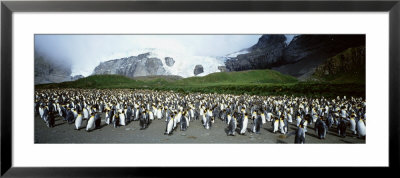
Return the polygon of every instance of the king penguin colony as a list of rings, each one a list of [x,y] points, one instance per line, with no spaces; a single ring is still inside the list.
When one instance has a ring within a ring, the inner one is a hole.
[[[296,138],[298,142],[304,143],[303,137],[307,131],[307,126],[311,126],[316,131],[316,135],[321,139],[328,137],[327,130],[333,128],[339,136],[344,137],[349,134],[364,139],[366,135],[366,101],[362,98],[347,97],[325,98],[316,98],[285,96],[260,96],[221,94],[212,94],[194,93],[186,94],[169,91],[135,90],[121,89],[40,89],[35,91],[34,107],[35,115],[41,118],[45,125],[50,128],[55,127],[54,118],[61,117],[63,122],[75,125],[74,129],[78,131],[83,127],[87,131],[100,129],[101,120],[111,127],[123,127],[132,122],[139,123],[141,131],[151,126],[151,122],[165,122],[164,134],[171,135],[178,127],[180,131],[189,130],[192,124],[202,124],[204,129],[215,129],[211,126],[216,122],[223,122],[226,126],[221,132],[225,130],[228,136],[245,135],[247,131],[260,134],[264,125],[270,123],[273,129],[266,133],[289,134],[289,124],[292,124],[298,128],[294,132],[298,132]]]

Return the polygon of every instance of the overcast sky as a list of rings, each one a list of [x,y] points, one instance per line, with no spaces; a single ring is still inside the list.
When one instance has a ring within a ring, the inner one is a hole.
[[[73,75],[79,74],[90,75],[93,70],[100,62],[118,58],[127,57],[134,54],[138,49],[152,48],[166,50],[172,53],[182,53],[199,56],[223,56],[251,46],[257,43],[258,39],[261,35],[35,35],[35,51],[49,59],[57,62],[68,63],[72,64],[72,69]]]

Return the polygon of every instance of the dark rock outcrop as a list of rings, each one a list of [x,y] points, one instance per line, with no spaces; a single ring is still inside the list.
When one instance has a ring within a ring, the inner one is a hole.
[[[149,53],[144,53],[146,54],[141,54],[137,56],[133,56],[124,58],[111,60],[109,61],[103,62],[94,69],[93,74],[114,74],[123,75],[129,77],[145,76],[154,75],[168,75],[168,72],[164,68],[161,60],[157,58],[149,58]]]
[[[226,72],[227,70],[225,66],[218,66],[218,70],[220,70],[222,72]]]
[[[72,81],[77,80],[85,77],[82,75],[74,75],[76,76],[71,76],[71,79]]]
[[[167,66],[172,67],[174,65],[175,61],[173,58],[169,57],[165,57],[165,62]]]
[[[287,64],[272,69],[276,70],[284,74],[292,75],[301,79],[306,79],[312,75],[315,69],[315,68],[324,63],[328,58],[332,57],[345,50],[352,47],[357,47],[365,44],[365,35],[301,35],[294,38],[288,47],[285,49],[283,59]]]
[[[259,39],[258,43],[248,49],[250,52],[245,54],[241,54],[234,58],[228,59],[225,63],[227,70],[232,71],[236,71],[256,69],[263,69],[268,68],[282,64],[283,61],[281,60],[283,55],[283,51],[286,46],[286,37],[283,35],[264,35]]]
[[[365,67],[366,63],[365,59],[366,59],[365,47],[363,45],[362,47],[350,48],[328,59],[321,65],[316,68],[315,72],[312,76],[316,78],[329,81],[336,80],[345,81],[357,79],[357,82],[365,82]]]
[[[204,70],[202,65],[196,65],[194,69],[194,75],[197,75],[204,72]]]
[[[284,74],[288,74],[293,76],[300,77],[304,75],[312,74],[316,67],[322,64],[327,59],[351,47],[356,47],[361,45],[365,45],[365,35],[301,35],[294,37],[288,46],[286,45],[285,41],[286,39],[284,35],[263,35],[259,40],[257,44],[249,48],[250,53],[239,55],[235,58],[228,59],[225,63],[226,67],[229,71],[236,71],[256,69],[274,69]]]

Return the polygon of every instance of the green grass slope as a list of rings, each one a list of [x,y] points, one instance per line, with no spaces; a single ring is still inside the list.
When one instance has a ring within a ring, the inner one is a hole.
[[[97,75],[91,76],[74,81],[55,84],[44,84],[35,86],[36,89],[57,88],[86,88],[107,89],[116,88],[143,89],[162,90],[167,91],[171,90],[176,92],[189,93],[195,92],[206,93],[248,94],[251,95],[294,95],[319,96],[334,97],[338,95],[357,96],[365,96],[365,85],[351,84],[343,84],[323,82],[299,82],[296,78],[271,70],[250,70],[252,71],[230,72],[224,72],[214,73],[201,77],[193,77],[181,79],[175,79],[171,80],[170,77],[165,77],[161,76],[157,77],[139,78],[134,79],[118,75]]]
[[[264,84],[269,83],[267,84],[286,83],[292,83],[297,82],[297,79],[293,77],[288,75],[284,75],[276,71],[272,70],[247,70],[249,71],[229,72],[224,72],[212,73],[208,75],[201,77],[191,77],[180,80],[176,82],[176,84],[191,85],[213,85],[215,84],[220,85],[233,84],[237,85],[238,84]]]

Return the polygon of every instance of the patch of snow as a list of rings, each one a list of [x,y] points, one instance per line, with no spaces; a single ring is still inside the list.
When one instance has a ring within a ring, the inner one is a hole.
[[[225,56],[231,58],[232,58],[236,57],[241,54],[245,54],[250,52],[246,50],[242,50],[237,52],[236,52],[228,54],[228,55]]]
[[[157,49],[155,48],[145,48],[141,49],[132,50],[122,53],[115,53],[109,56],[101,58],[99,63],[102,62],[114,59],[119,59],[128,57],[133,56],[137,56],[141,54],[150,53],[148,57],[151,58],[159,58],[162,62],[163,66],[169,75],[178,75],[185,78],[194,76],[194,69],[196,65],[203,65],[204,72],[196,76],[202,76],[210,74],[210,73],[219,72],[218,66],[224,66],[224,60],[219,57],[207,56],[199,56],[193,55],[189,53],[185,53],[185,51]],[[173,58],[175,62],[173,66],[169,67],[165,62],[165,57],[169,57]]]
[[[285,40],[286,45],[289,45],[295,36],[299,36],[297,35],[294,34],[290,35],[285,35],[286,38],[286,42]]]

